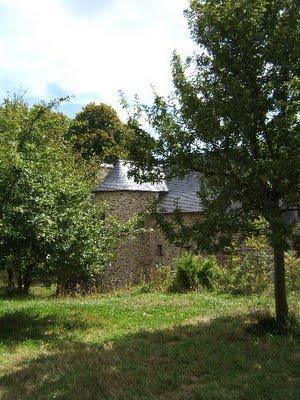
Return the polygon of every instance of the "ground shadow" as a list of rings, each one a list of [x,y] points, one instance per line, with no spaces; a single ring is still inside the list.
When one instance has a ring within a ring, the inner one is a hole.
[[[7,287],[0,287],[0,300],[23,300],[21,299],[27,300],[34,297],[30,294],[31,293],[26,294],[16,289],[9,290]]]
[[[13,301],[15,300],[20,301],[24,300],[25,301],[32,299],[34,300],[42,298],[47,298],[47,299],[56,297],[56,291],[54,286],[50,287],[46,287],[40,284],[36,284],[31,287],[31,288],[28,293],[23,293],[25,292],[20,291],[16,288],[14,288],[10,290],[6,287],[4,286],[0,286],[0,300],[9,300]]]
[[[56,343],[58,341],[65,341],[72,331],[84,331],[90,327],[91,325],[90,321],[86,321],[79,315],[78,317],[71,313],[64,312],[60,315],[49,311],[41,314],[29,309],[8,311],[0,316],[0,343],[7,347],[13,347],[23,342],[30,340]],[[98,321],[97,322],[97,327],[102,328]]]
[[[286,338],[258,338],[245,333],[244,319],[221,318],[223,319],[190,321],[187,325],[163,330],[141,332],[124,336],[103,344],[90,344],[65,342],[63,346],[59,346],[50,353],[42,355],[35,359],[22,363],[10,373],[0,378],[0,400],[44,400],[48,399],[87,400],[109,399],[118,400],[141,400],[145,399],[178,400],[192,399],[210,400],[293,399],[297,398],[296,376],[296,343]]]

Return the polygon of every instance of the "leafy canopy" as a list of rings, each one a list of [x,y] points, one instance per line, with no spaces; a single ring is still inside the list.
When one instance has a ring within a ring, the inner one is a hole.
[[[143,150],[130,154],[137,164],[134,172],[142,178],[154,178],[159,175],[150,171],[155,166],[168,176],[180,175],[191,169],[201,172],[200,198],[203,208],[204,217],[188,230],[179,229],[179,235],[183,232],[200,247],[210,250],[228,245],[234,233],[251,230],[254,220],[263,217],[268,223],[271,242],[274,252],[274,278],[277,322],[282,333],[287,331],[288,312],[285,283],[284,250],[287,246],[292,231],[286,217],[286,208],[300,205],[300,129],[299,125],[300,75],[300,9],[298,0],[193,0],[185,13],[193,39],[199,49],[183,63],[179,55],[175,53],[172,60],[172,73],[175,91],[167,100],[156,94],[154,105],[142,107],[158,137],[155,145],[133,117],[128,123],[137,133],[138,142],[142,142],[141,135],[151,144],[146,158]]]
[[[103,205],[93,202],[92,191],[96,184],[97,170],[96,163],[86,162],[78,155],[74,155],[72,146],[63,138],[70,122],[63,115],[52,110],[55,103],[49,105],[43,104],[30,107],[20,98],[5,99],[0,108],[0,266],[5,269],[9,268],[22,276],[26,275],[29,282],[33,279],[40,279],[47,283],[56,282],[67,282],[78,283],[91,280],[110,259],[120,236],[130,228],[115,221],[102,221],[101,216],[104,210]]]
[[[72,141],[74,145],[74,149],[80,152],[85,160],[96,156],[103,162],[114,162],[117,158],[121,158],[125,156],[126,139],[127,131],[126,125],[122,123],[118,116],[116,111],[110,106],[103,103],[97,104],[93,103],[89,103],[79,112],[71,122],[70,127],[67,134],[67,138]]]
[[[210,247],[223,238],[215,233],[226,230],[227,234],[241,229],[250,230],[252,220],[262,216],[270,223],[280,226],[281,234],[288,235],[290,230],[285,223],[282,210],[285,206],[299,203],[300,167],[299,93],[300,85],[300,62],[299,5],[297,1],[286,0],[282,1],[258,0],[253,1],[208,0],[191,2],[190,7],[185,13],[193,39],[198,46],[198,51],[184,62],[176,52],[172,58],[172,71],[175,92],[167,100],[156,94],[153,105],[142,107],[158,137],[156,141],[142,129],[137,120],[132,118],[129,123],[136,133],[131,144],[131,156],[136,162],[135,172],[141,179],[153,178],[153,167],[157,167],[168,176],[180,175],[191,169],[201,172],[201,200],[207,217],[191,231],[200,246]],[[137,146],[144,141],[150,143],[146,157],[145,148]],[[221,247],[227,245],[230,237],[221,243]]]

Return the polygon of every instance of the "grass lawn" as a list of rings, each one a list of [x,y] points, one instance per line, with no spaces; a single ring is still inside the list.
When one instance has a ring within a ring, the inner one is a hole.
[[[200,294],[194,293],[173,295],[163,294],[131,294],[127,292],[117,295],[101,295],[93,297],[56,299],[44,293],[40,293],[29,299],[0,299],[0,400],[54,399],[89,400],[121,399],[128,400],[158,399],[171,400],[199,399],[205,400],[298,399],[299,395],[300,354],[298,337],[256,336],[248,332],[251,309],[264,307],[272,304],[272,297],[236,297],[204,293]],[[291,295],[290,299],[293,309],[299,308],[296,295]]]

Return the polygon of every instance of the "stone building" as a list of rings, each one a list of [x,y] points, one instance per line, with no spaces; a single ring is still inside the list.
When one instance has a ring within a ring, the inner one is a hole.
[[[114,215],[122,221],[126,221],[136,214],[143,214],[155,203],[157,212],[164,214],[166,218],[170,218],[177,207],[181,210],[185,224],[191,223],[201,212],[201,208],[198,195],[199,189],[199,175],[195,172],[191,172],[182,178],[175,178],[171,180],[155,184],[149,183],[138,183],[128,176],[129,165],[122,161],[118,161],[115,165],[103,165],[100,174],[100,182],[95,191],[95,200],[105,202],[107,206],[107,215]],[[127,240],[120,244],[113,262],[109,265],[104,273],[103,281],[105,287],[118,287],[136,283],[142,278],[147,276],[151,267],[160,264],[171,264],[174,257],[180,253],[180,248],[170,244],[156,223],[154,217],[149,214],[145,216],[145,229],[134,237]]]

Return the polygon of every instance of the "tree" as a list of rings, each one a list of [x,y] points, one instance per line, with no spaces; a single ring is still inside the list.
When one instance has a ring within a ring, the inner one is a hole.
[[[175,52],[172,61],[172,73],[175,91],[167,100],[156,94],[153,105],[142,107],[158,137],[155,146],[147,133],[143,131],[134,117],[129,121],[140,142],[147,140],[152,143],[147,157],[133,145],[135,152],[130,155],[137,163],[133,172],[141,179],[155,179],[151,170],[163,172],[168,176],[180,175],[191,169],[201,172],[201,190],[200,197],[204,210],[205,219],[196,222],[190,234],[200,246],[212,251],[216,246],[224,247],[235,232],[249,231],[255,219],[262,217],[268,222],[271,245],[274,251],[274,280],[276,316],[279,329],[283,332],[287,327],[288,311],[285,282],[284,251],[287,247],[291,229],[285,217],[285,208],[290,205],[298,205],[300,201],[300,132],[299,125],[300,59],[299,55],[300,43],[299,1],[295,0],[237,0],[194,0],[185,12],[192,38],[198,47],[198,51],[184,62]]]
[[[103,162],[114,162],[118,158],[125,156],[125,152],[126,134],[127,130],[125,124],[122,123],[116,112],[111,106],[101,103],[98,105],[94,103],[90,103],[85,106],[75,117],[71,123],[66,137],[73,142],[75,150],[79,151],[82,155],[84,159],[89,159],[92,157],[96,156]]]
[[[69,122],[63,115],[52,110],[56,103],[36,105],[30,108],[22,99],[11,98],[5,100],[0,108],[0,268],[8,270],[12,285],[14,275],[18,280],[19,289],[27,293],[33,279],[37,279],[49,284],[57,282],[59,290],[73,291],[77,285],[85,286],[91,283],[96,275],[111,257],[119,239],[129,226],[110,220],[102,221],[103,205],[93,202],[92,191],[96,184],[97,170],[97,163],[87,162],[74,153],[71,144],[67,143],[64,138]]]

